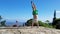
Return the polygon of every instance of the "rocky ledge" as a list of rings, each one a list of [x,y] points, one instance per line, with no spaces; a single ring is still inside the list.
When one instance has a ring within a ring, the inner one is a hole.
[[[35,27],[31,28],[32,27],[0,27],[0,34],[60,34],[60,30],[56,29],[49,28],[41,27],[37,27],[39,28]]]

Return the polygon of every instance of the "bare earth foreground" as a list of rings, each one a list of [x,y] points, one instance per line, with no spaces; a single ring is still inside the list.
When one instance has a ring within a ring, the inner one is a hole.
[[[39,28],[35,27],[31,28],[30,26],[28,27],[24,26],[26,27],[0,27],[0,34],[60,34],[60,30],[56,29],[47,28],[43,27],[40,26]]]

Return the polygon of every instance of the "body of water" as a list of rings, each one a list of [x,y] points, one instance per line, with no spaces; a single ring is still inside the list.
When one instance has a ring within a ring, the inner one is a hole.
[[[19,25],[17,26],[21,25],[21,26],[26,22],[17,22],[19,23],[13,22],[6,22],[5,24],[8,26],[13,26],[15,24]]]

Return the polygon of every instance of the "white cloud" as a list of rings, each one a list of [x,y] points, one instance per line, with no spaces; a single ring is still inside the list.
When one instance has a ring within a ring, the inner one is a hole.
[[[56,11],[56,17],[59,18],[60,18],[60,11]]]
[[[60,13],[60,11],[56,11],[56,13]]]

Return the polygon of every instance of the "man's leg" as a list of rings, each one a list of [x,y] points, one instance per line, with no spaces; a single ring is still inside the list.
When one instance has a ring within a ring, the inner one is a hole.
[[[37,27],[39,27],[39,23],[37,23]]]
[[[38,28],[39,26],[38,20],[37,19],[36,22]]]

